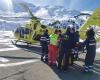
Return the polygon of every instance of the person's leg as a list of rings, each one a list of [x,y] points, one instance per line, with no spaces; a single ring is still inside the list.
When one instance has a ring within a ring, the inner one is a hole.
[[[48,64],[51,65],[52,63],[52,45],[49,45],[48,48],[49,52],[48,53]]]
[[[64,65],[63,69],[66,70],[68,69],[69,61],[69,50],[65,49],[64,50]]]
[[[45,45],[44,50],[44,56],[45,58],[44,59],[46,63],[48,60],[48,45]]]
[[[89,52],[87,51],[85,58],[85,66],[89,66]]]
[[[89,63],[90,59],[89,61],[90,57],[90,54],[89,56],[90,52],[87,48],[87,52],[85,57],[85,61],[84,70],[83,71],[85,72],[89,72]]]
[[[95,48],[93,48],[93,50],[92,48],[90,52],[92,52],[88,55],[90,55],[89,60],[89,71],[93,71],[93,65],[96,53]]]
[[[89,56],[87,60],[88,60],[88,69],[89,71],[93,71],[93,67],[94,57],[93,59],[94,55],[92,54],[93,53],[89,54]]]
[[[52,52],[53,50],[52,56],[53,64],[56,65],[56,56],[57,50],[57,46],[53,45],[53,49]]]
[[[59,53],[58,65],[58,69],[61,69],[62,67],[62,61],[64,56],[63,47]]]
[[[73,65],[74,61],[74,53],[73,55],[71,50],[70,49],[70,54],[69,52],[71,59],[71,64],[69,65]]]
[[[42,52],[41,57],[41,61],[43,61],[44,53],[44,48],[45,50],[44,45],[42,45]]]
[[[84,66],[83,72],[89,72],[89,66]]]
[[[90,72],[94,71],[93,70],[93,65],[92,65],[88,67]]]

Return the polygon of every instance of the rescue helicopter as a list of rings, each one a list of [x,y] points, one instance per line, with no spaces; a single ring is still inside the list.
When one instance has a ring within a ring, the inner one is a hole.
[[[40,23],[39,19],[41,19],[36,17],[32,14],[32,13],[28,6],[25,4],[21,4],[22,7],[26,10],[27,10],[31,17],[31,18],[30,22],[25,25],[26,26],[21,26],[16,29],[14,33],[16,39],[17,39],[15,43],[15,44],[19,41],[25,42],[25,43],[29,44],[33,44],[37,43],[40,39],[41,35],[43,34],[46,29],[48,29],[48,33],[51,34],[54,30],[54,29],[44,25]]]

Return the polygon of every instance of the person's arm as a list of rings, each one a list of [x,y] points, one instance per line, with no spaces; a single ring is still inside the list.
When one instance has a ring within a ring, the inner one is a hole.
[[[50,39],[49,34],[46,39],[48,46],[50,43]]]
[[[87,44],[88,40],[87,38],[83,43],[85,46]]]
[[[40,44],[42,47],[42,35],[40,38]]]
[[[86,39],[82,44],[82,45],[84,48],[87,44],[89,40],[88,39],[87,37]]]

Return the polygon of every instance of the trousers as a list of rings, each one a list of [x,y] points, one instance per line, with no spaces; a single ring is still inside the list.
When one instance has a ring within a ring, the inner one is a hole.
[[[57,46],[55,45],[50,44],[48,47],[49,52],[48,55],[48,60],[49,64],[56,64],[56,56],[57,50]]]

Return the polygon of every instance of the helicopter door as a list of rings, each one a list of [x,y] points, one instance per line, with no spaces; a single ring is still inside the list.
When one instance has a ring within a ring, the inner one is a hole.
[[[32,39],[35,40],[36,40],[37,32],[36,32],[38,24],[39,23],[34,23],[33,28],[34,32],[32,34]]]
[[[27,28],[25,28],[25,39],[29,40],[30,38],[29,39],[30,35],[30,30]]]
[[[20,28],[19,30],[20,34],[20,37],[23,38],[24,38],[24,28]]]
[[[37,28],[38,23],[35,23],[33,29],[36,30]]]
[[[29,29],[27,28],[25,28],[25,34],[29,34]]]

